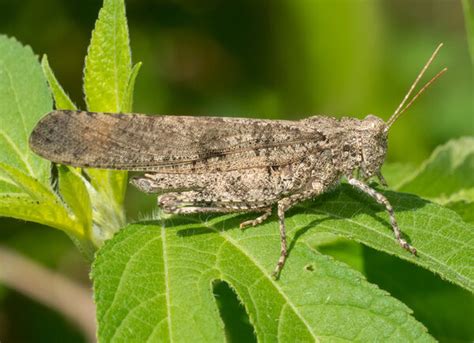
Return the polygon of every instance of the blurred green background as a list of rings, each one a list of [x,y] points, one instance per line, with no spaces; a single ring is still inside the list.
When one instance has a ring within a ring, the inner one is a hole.
[[[446,65],[449,70],[409,111],[393,128],[389,137],[388,161],[418,165],[438,145],[456,137],[474,134],[474,101],[473,70],[469,53],[461,1],[453,0],[326,0],[261,1],[253,0],[226,1],[222,0],[126,0],[134,62],[143,61],[143,66],[136,83],[134,111],[144,113],[242,116],[295,119],[317,114],[338,116],[347,115],[362,118],[370,112],[386,120],[397,106],[421,68],[438,43],[444,42],[445,46],[427,74],[433,75]],[[38,55],[47,54],[57,77],[78,106],[84,108],[82,89],[82,69],[91,31],[103,1],[97,0],[66,1],[54,0],[0,0],[0,32],[31,46]],[[455,306],[463,316],[472,315],[474,302],[465,292],[420,269],[364,248],[361,254],[371,262],[361,268],[370,280],[407,303],[435,337],[444,341],[456,342],[473,341],[474,333],[455,317],[445,318],[446,313],[436,313]],[[0,342],[80,342],[85,339],[80,329],[62,315],[14,290],[0,287]],[[89,289],[87,264],[64,234],[38,225],[0,218],[0,244],[11,247]],[[154,205],[154,199],[131,191],[128,200],[128,214],[133,219],[148,215]],[[400,269],[413,284],[413,292],[408,294],[389,278],[376,270]],[[426,302],[421,301],[425,288],[436,290]],[[383,265],[373,265],[383,259]]]

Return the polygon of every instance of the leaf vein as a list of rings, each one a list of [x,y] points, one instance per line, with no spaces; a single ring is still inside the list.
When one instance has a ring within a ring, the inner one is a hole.
[[[166,232],[165,228],[164,223],[162,223],[161,232],[161,238],[163,255],[163,259],[165,286],[166,300],[167,314],[168,326],[170,342],[173,342],[171,315],[170,289],[169,281],[168,264],[168,260],[166,242]]]
[[[35,176],[35,173],[34,173],[32,168],[24,154],[20,151],[18,147],[11,139],[3,130],[0,130],[0,135],[3,137],[7,144],[11,146],[13,150],[18,156],[30,174],[30,175]]]

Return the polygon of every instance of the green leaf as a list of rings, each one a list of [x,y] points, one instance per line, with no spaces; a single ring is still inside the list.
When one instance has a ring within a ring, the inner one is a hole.
[[[90,198],[88,191],[85,185],[87,181],[85,181],[80,173],[80,169],[64,166],[58,166],[59,186],[59,190],[62,197],[71,209],[77,219],[82,225],[86,232],[86,237],[92,237],[91,233],[92,229],[92,210]]]
[[[474,189],[474,137],[464,137],[458,139],[452,140],[436,149],[428,160],[409,178],[400,184],[396,189],[400,191],[413,193],[425,198],[430,199],[439,203],[448,203],[452,197],[456,201],[463,194],[470,197],[464,200],[474,201],[474,192],[468,190]]]
[[[76,237],[80,240],[84,239],[84,233],[81,226],[76,222],[70,218],[64,208],[62,208],[60,203],[36,200],[23,193],[0,193],[0,217],[9,217],[38,223],[63,230],[63,231]]]
[[[95,225],[94,235],[93,239],[99,247],[104,241],[112,237],[112,235],[125,225],[126,220],[123,206],[127,182],[127,173],[118,171],[91,169],[83,169],[84,172],[90,180],[88,190],[93,210],[93,217]]]
[[[143,63],[139,62],[133,68],[130,75],[130,79],[129,79],[126,92],[126,96],[123,98],[121,107],[123,112],[131,112],[133,107],[133,99],[135,83],[142,64]]]
[[[80,226],[81,230],[81,236],[68,234],[81,252],[88,260],[92,261],[97,246],[101,245],[101,240],[97,241],[92,228],[92,206],[89,194],[87,189],[88,181],[84,179],[80,173],[80,169],[67,166],[57,166],[58,170],[58,179],[59,189],[62,198],[72,212],[71,215]],[[50,66],[46,54],[43,57],[41,65],[54,99],[56,109],[66,109],[73,110],[77,109],[76,105],[70,99],[56,78]]]
[[[87,106],[90,111],[105,112],[119,112],[131,110],[131,108],[124,109],[121,105],[132,106],[132,97],[129,91],[133,91],[133,85],[139,66],[135,68],[133,74],[131,67],[131,54],[129,44],[129,38],[127,22],[125,14],[124,0],[104,0],[103,6],[99,13],[99,17],[96,23],[92,36],[86,59],[84,73],[84,89]],[[123,206],[127,181],[127,173],[123,171],[100,170],[88,169],[87,173],[96,192],[90,192],[94,210],[94,217],[98,225],[99,232],[96,239],[101,242],[110,237],[121,227],[125,224],[125,216]]]
[[[415,265],[369,248],[364,248],[365,263],[364,267],[365,275],[370,282],[375,283],[408,306],[413,310],[416,318],[424,324],[435,338],[442,342],[474,342],[474,327],[471,322],[474,317],[474,294],[453,284],[445,282],[436,275]]]
[[[126,91],[129,83],[131,72],[131,53],[129,45],[129,36],[127,22],[125,14],[125,6],[123,0],[104,0],[103,6],[99,13],[99,17],[96,23],[92,36],[86,59],[84,75],[84,88],[87,106],[90,111],[109,112],[122,112],[121,104],[127,96]]]
[[[42,62],[42,66],[43,72],[47,80],[55,102],[55,107],[58,109],[73,110],[77,109],[76,105],[72,101],[66,93],[56,78],[49,64],[48,60],[47,55],[43,55]]]
[[[0,163],[0,169],[3,174],[12,184],[16,186],[19,191],[24,193],[34,199],[56,200],[55,195],[51,192],[51,188],[47,185],[43,184],[31,175],[27,174],[20,170],[5,163]]]
[[[30,48],[23,46],[14,39],[0,36],[0,184],[0,216],[6,216],[36,222],[54,227],[63,230],[79,239],[84,239],[85,232],[82,226],[70,216],[67,210],[50,187],[50,162],[37,156],[30,151],[28,144],[29,135],[37,121],[45,114],[52,110],[52,100],[40,64]]]
[[[412,341],[429,342],[433,341],[421,324],[414,320],[406,306],[366,281],[361,274],[336,261],[313,250],[301,239],[293,245],[288,262],[278,282],[270,276],[279,252],[279,239],[275,222],[244,231],[236,229],[243,216],[221,216],[202,222],[195,217],[174,218],[163,223],[131,225],[120,232],[99,251],[92,271],[98,314],[98,336],[100,341],[140,341],[211,342],[226,341],[225,332],[212,291],[212,285],[217,280],[224,280],[233,288],[247,310],[259,341],[293,341],[296,337],[300,341]]]
[[[33,177],[46,184],[49,178],[49,162],[31,153],[28,146],[29,134],[38,120],[46,113],[52,110],[52,101],[38,61],[29,47],[24,47],[14,39],[0,36],[0,131],[0,161],[18,169],[24,173]]]
[[[457,212],[463,219],[463,220],[472,225],[474,225],[474,202],[470,201],[462,200],[458,201],[453,201],[445,205],[447,207]]]
[[[420,168],[416,169],[410,166],[396,164],[390,165],[384,168],[384,174],[387,178],[391,187],[395,189],[416,194],[441,204],[457,212],[466,222],[474,224],[474,137],[464,137],[452,140],[436,149],[432,154],[428,160],[424,162]]]
[[[389,188],[396,190],[404,182],[414,174],[417,170],[416,166],[411,164],[401,163],[385,163],[382,167],[382,174],[386,180]]]

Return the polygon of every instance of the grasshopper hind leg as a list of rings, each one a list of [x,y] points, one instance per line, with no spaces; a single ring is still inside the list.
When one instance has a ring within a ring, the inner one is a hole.
[[[195,191],[187,191],[185,192],[171,192],[158,196],[158,205],[165,213],[176,214],[185,214],[208,213],[217,212],[221,213],[230,212],[223,208],[215,206],[210,201],[206,201],[201,192]]]
[[[173,174],[151,173],[144,174],[146,175],[133,177],[129,182],[141,191],[147,193],[160,193],[164,191],[177,190],[196,190],[205,187],[206,183],[198,177],[188,174]]]
[[[165,213],[176,214],[218,213],[252,212],[264,212],[264,214],[254,220],[244,222],[241,224],[256,225],[264,221],[271,213],[271,207],[248,206],[242,203],[225,201],[221,202],[217,200],[211,200],[212,197],[208,196],[207,192],[199,191],[187,191],[183,192],[172,192],[161,195],[158,198],[158,205]]]

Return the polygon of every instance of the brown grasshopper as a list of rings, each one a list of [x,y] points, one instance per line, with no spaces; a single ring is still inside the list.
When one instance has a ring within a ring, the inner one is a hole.
[[[443,69],[434,77],[406,104],[416,85],[441,48],[440,44],[421,71],[397,109],[387,122],[373,115],[369,115],[363,119],[314,116],[298,121],[210,117],[174,116],[150,116],[138,114],[100,113],[58,110],[50,113],[41,120],[32,132],[29,143],[34,152],[56,163],[80,167],[137,171],[145,172],[143,176],[133,178],[131,182],[142,191],[149,193],[161,193],[157,202],[164,212],[176,214],[206,213],[261,212],[257,218],[240,223],[241,228],[258,225],[268,218],[276,204],[281,240],[281,253],[273,275],[278,276],[287,258],[287,246],[285,226],[285,212],[294,205],[306,199],[320,195],[339,183],[342,177],[346,177],[351,185],[367,194],[386,209],[397,242],[414,255],[417,251],[401,235],[392,207],[386,197],[367,185],[366,181],[375,175],[385,185],[380,169],[384,161],[387,149],[387,137],[390,127],[424,90],[447,69]]]

